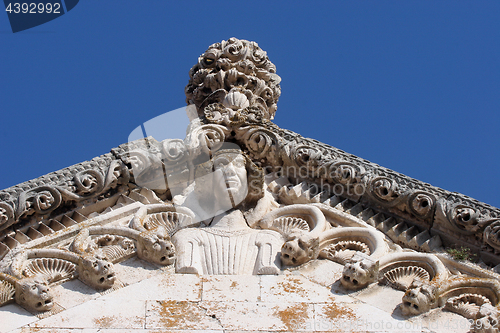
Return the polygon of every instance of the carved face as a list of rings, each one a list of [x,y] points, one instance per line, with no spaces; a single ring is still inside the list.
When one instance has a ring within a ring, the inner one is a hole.
[[[463,206],[457,206],[452,214],[452,222],[459,228],[470,232],[474,232],[478,230],[479,214],[477,211],[472,208]]]
[[[96,289],[106,289],[112,287],[114,283],[116,278],[113,265],[110,262],[92,257],[81,257],[78,267],[79,271],[79,277],[83,282],[92,287]]]
[[[437,288],[429,284],[422,282],[421,280],[415,279],[406,291],[402,299],[402,303],[401,308],[403,315],[417,315],[428,311],[433,308],[437,306]]]
[[[244,200],[248,192],[247,174],[245,166],[245,158],[239,154],[228,153],[217,156],[214,160],[214,181],[213,183],[214,187],[213,192],[218,202],[222,209],[228,209],[236,206]]]
[[[281,260],[284,265],[291,266],[297,266],[302,264],[308,261],[316,258],[319,250],[319,239],[315,238],[316,239],[305,240],[300,237],[296,237],[286,242],[282,247],[281,252]]]
[[[176,258],[175,253],[175,248],[171,241],[170,237],[164,228],[158,228],[154,230],[141,233],[138,239],[138,255],[141,259],[160,265],[169,265],[174,263]]]
[[[484,241],[495,249],[500,251],[500,221],[496,221],[492,223],[485,229],[484,234]]]
[[[16,287],[16,294],[15,298],[17,303],[28,310],[37,312],[48,311],[53,308],[53,297],[50,293],[50,290],[47,282],[42,276],[37,276],[33,277],[25,278],[19,281]]]
[[[498,332],[499,318],[499,313],[497,309],[493,305],[489,304],[483,304],[480,308],[476,318],[477,318],[472,325],[471,330],[473,332],[489,333]]]
[[[346,264],[344,267],[343,274],[341,279],[341,283],[344,288],[351,290],[355,290],[363,288],[377,279],[379,263],[365,257],[364,259]]]

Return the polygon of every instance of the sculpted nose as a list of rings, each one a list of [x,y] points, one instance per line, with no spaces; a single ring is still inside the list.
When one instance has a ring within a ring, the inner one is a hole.
[[[224,172],[226,176],[234,176],[236,174],[235,169],[232,163],[230,163],[224,168]]]

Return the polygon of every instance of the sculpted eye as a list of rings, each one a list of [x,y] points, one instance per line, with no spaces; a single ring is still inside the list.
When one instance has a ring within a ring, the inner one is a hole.
[[[216,61],[213,58],[205,57],[203,60],[204,64],[207,66],[213,65],[212,64]]]
[[[36,290],[37,289],[36,285],[32,285],[31,288],[32,290]]]
[[[245,165],[245,161],[243,160],[238,159],[233,161],[233,165],[236,167],[244,167]]]
[[[98,263],[97,262],[93,262],[93,267],[96,268],[98,267]]]

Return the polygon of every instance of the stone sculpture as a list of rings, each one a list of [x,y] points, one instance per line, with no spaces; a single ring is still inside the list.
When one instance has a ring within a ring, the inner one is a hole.
[[[259,200],[265,200],[262,187],[263,181],[257,178],[262,175],[251,162],[242,154],[235,150],[218,150],[207,164],[198,167],[198,173],[193,191],[186,196],[184,204],[192,207],[196,215],[202,217],[210,216],[210,221],[204,220],[206,228],[191,228],[180,230],[174,234],[173,241],[178,252],[177,257],[176,272],[180,273],[229,274],[278,274],[280,269],[277,259],[278,253],[283,241],[282,236],[277,231],[252,229],[247,223],[243,211],[248,211]],[[253,178],[247,177],[247,173],[254,174]],[[214,258],[214,252],[219,254]]]
[[[112,262],[120,261],[129,256],[136,249],[138,257],[147,261],[160,265],[169,265],[175,263],[175,250],[167,231],[163,226],[159,226],[154,229],[141,232],[132,229],[123,227],[92,227],[83,229],[77,236],[72,244],[72,250],[81,255],[90,255],[94,257]],[[90,235],[100,235],[100,237],[91,239]],[[136,241],[136,245],[132,240]]]
[[[18,279],[9,275],[1,273],[0,276],[0,291],[2,295],[0,305],[5,304],[13,300],[18,304],[29,311],[36,312],[42,312],[51,310],[54,304],[53,300],[47,280],[42,276],[24,277],[26,278]]]
[[[319,260],[330,260],[344,266],[340,285],[346,289],[376,288],[375,282],[406,292],[399,307],[404,315],[417,315],[442,307],[475,321],[471,329],[478,332],[496,332],[499,316],[499,287],[493,267],[500,264],[500,210],[460,194],[450,192],[410,178],[334,148],[279,127],[272,123],[281,91],[280,78],[265,52],[254,42],[233,38],[212,45],[200,56],[190,72],[186,89],[187,111],[191,121],[184,139],[171,139],[160,142],[147,137],[115,148],[110,153],[5,190],[0,192],[0,306],[12,301],[35,313],[54,309],[50,287],[75,278],[100,291],[121,287],[112,265],[136,255],[139,259],[178,273],[207,274],[279,274],[286,270],[299,269]],[[485,270],[475,265],[460,265],[443,254],[443,247],[457,242],[477,253]]]
[[[28,276],[46,275],[49,281],[54,282],[77,276],[82,282],[93,288],[101,290],[112,287],[116,278],[112,263],[89,255],[79,255],[70,251],[55,249],[34,249],[22,251],[13,259],[10,269],[16,278],[22,278]],[[54,269],[48,266],[43,268],[44,272],[40,272],[27,269],[31,262],[30,259],[35,259],[38,258],[51,258],[55,261],[45,261],[46,264],[51,265]],[[50,263],[58,263],[55,267]]]

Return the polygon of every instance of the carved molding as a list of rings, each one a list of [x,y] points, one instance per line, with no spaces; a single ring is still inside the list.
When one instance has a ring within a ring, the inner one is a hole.
[[[341,285],[346,289],[360,289],[376,282],[405,291],[400,307],[404,315],[414,315],[443,306],[468,318],[486,322],[497,321],[500,286],[493,273],[484,274],[476,267],[461,268],[437,255],[410,251],[439,252],[441,246],[458,242],[482,253],[484,259],[495,265],[500,263],[500,210],[457,193],[452,193],[408,177],[332,147],[271,124],[280,92],[280,80],[273,65],[256,43],[232,38],[209,47],[191,70],[186,93],[189,106],[200,116],[192,120],[186,138],[158,141],[146,138],[115,147],[110,153],[2,191],[0,198],[0,305],[15,302],[32,312],[49,311],[54,305],[49,286],[76,278],[99,291],[119,286],[113,265],[134,255],[159,267],[172,265],[177,273],[222,274],[279,274],[284,270],[316,260],[328,259],[344,265]],[[230,207],[222,205],[213,182],[202,191],[197,186],[213,180],[200,180],[211,172],[228,173],[231,168],[235,175],[244,174],[247,182],[239,181],[237,191],[231,191],[228,179],[221,188],[229,193]],[[216,164],[216,158],[239,155],[225,164]],[[241,189],[249,190],[239,201],[235,201]]]

